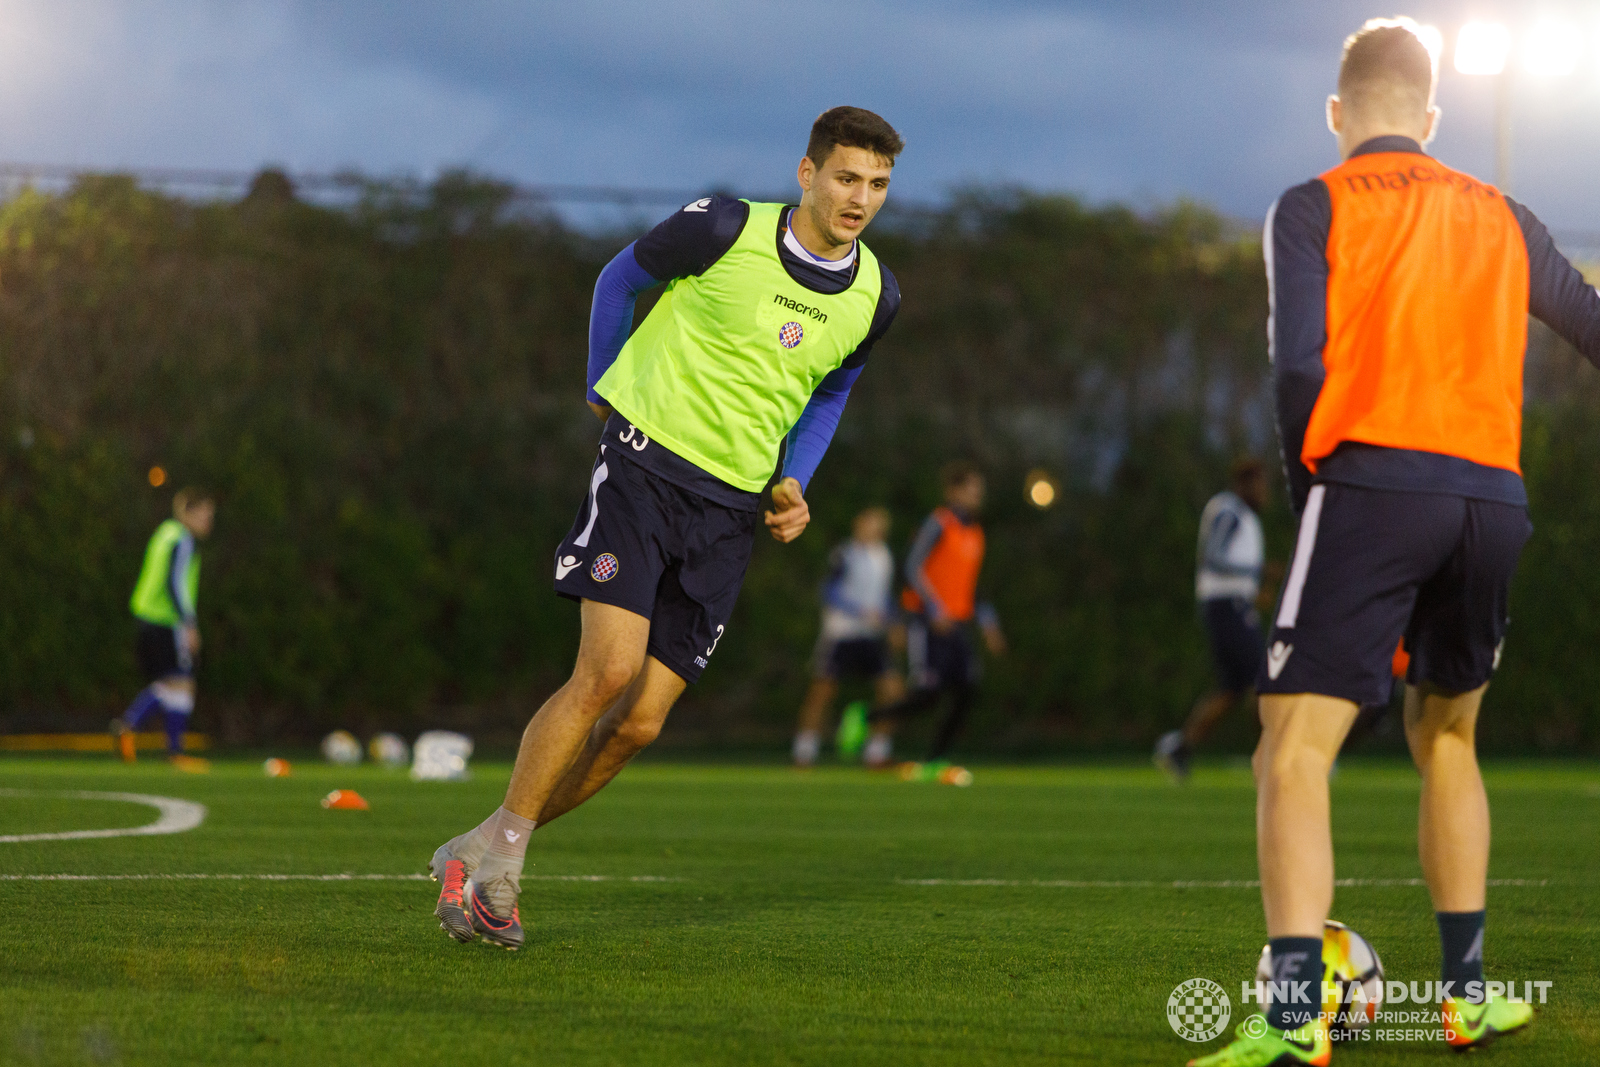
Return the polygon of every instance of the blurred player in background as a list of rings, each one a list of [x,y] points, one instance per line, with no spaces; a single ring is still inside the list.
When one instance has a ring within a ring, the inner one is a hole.
[[[819,756],[822,731],[842,679],[857,678],[873,681],[877,707],[892,704],[903,696],[902,678],[894,668],[890,644],[892,613],[893,559],[885,540],[891,527],[888,509],[875,505],[860,512],[852,523],[852,538],[835,547],[830,556],[831,571],[822,589],[823,606],[821,629],[813,657],[813,676],[801,708],[791,756],[796,767],[812,767]],[[838,731],[840,757],[853,758],[859,751],[868,729],[864,704],[855,701],[848,706]]]
[[[1202,622],[1208,637],[1218,687],[1195,703],[1183,728],[1161,735],[1155,746],[1154,761],[1178,783],[1187,780],[1193,748],[1202,741],[1222,716],[1253,690],[1264,647],[1258,616],[1265,546],[1258,512],[1266,505],[1267,479],[1263,463],[1252,457],[1242,457],[1233,464],[1229,489],[1211,497],[1202,513],[1197,554],[1196,593]]]
[[[884,202],[902,139],[880,116],[856,107],[831,108],[815,121],[797,175],[802,194],[796,207],[711,196],[689,204],[613,258],[596,283],[590,330],[587,402],[605,424],[586,499],[554,558],[556,593],[581,602],[581,639],[573,676],[531,717],[503,804],[480,825],[438,847],[429,866],[443,885],[435,912],[449,935],[465,943],[476,935],[511,950],[524,942],[516,901],[530,833],[593,796],[657,735],[675,701],[708,665],[726,631],[752,550],[762,494],[783,452],[783,466],[764,522],[774,539],[786,544],[801,535],[810,518],[804,492],[833,435],[853,383],[899,308],[898,284],[859,238]],[[667,289],[637,331],[630,331],[636,299],[664,282]]]
[[[1493,188],[1423,154],[1436,128],[1437,59],[1410,20],[1373,20],[1347,41],[1328,117],[1344,163],[1282,195],[1268,214],[1264,240],[1271,303],[1270,336],[1278,420],[1292,502],[1300,518],[1296,547],[1257,684],[1263,733],[1256,753],[1258,858],[1272,973],[1265,1016],[1245,1020],[1234,1043],[1195,1062],[1210,1067],[1330,1062],[1332,1043],[1320,1010],[1323,932],[1335,889],[1328,772],[1360,706],[1387,699],[1397,640],[1409,654],[1403,725],[1420,776],[1419,855],[1441,938],[1444,1040],[1461,1050],[1528,1024],[1533,1009],[1485,990],[1485,906],[1491,818],[1475,749],[1475,724],[1507,632],[1509,585],[1531,528],[1519,462],[1528,315],[1537,316],[1593,362],[1600,363],[1600,297],[1567,262],[1535,215]]]
[[[873,731],[862,756],[869,765],[882,766],[891,761],[893,729],[903,720],[932,710],[948,695],[950,705],[934,736],[927,759],[936,774],[966,721],[981,677],[981,663],[974,642],[974,629],[979,630],[990,653],[1003,656],[1007,646],[993,606],[979,600],[978,591],[985,550],[985,534],[977,519],[987,491],[984,476],[973,463],[962,461],[948,464],[941,473],[945,504],[934,511],[924,523],[908,554],[905,571],[909,585],[902,596],[903,606],[913,616],[907,628],[908,680],[913,691],[897,704],[872,712]]]
[[[168,759],[181,770],[198,771],[206,770],[206,761],[183,754],[183,736],[188,727],[195,700],[194,666],[201,644],[196,612],[201,557],[197,542],[209,537],[216,513],[213,498],[199,489],[185,488],[174,495],[173,516],[159,525],[147,546],[143,565],[130,601],[131,610],[137,621],[136,658],[148,683],[112,727],[122,759],[131,763],[135,758],[134,734],[148,718],[160,713],[166,735]]]

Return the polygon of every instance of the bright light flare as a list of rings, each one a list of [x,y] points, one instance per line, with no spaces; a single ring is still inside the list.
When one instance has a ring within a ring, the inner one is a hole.
[[[1455,69],[1462,74],[1490,76],[1499,75],[1505,70],[1511,49],[1511,32],[1504,24],[1489,22],[1471,22],[1462,27],[1458,35],[1455,56]]]
[[[1567,76],[1576,71],[1582,50],[1581,34],[1576,27],[1563,21],[1550,19],[1539,22],[1529,31],[1522,44],[1522,63],[1529,73],[1542,76]]]
[[[1048,472],[1041,470],[1031,471],[1025,481],[1025,495],[1028,503],[1040,510],[1049,509],[1056,501],[1059,494],[1059,488],[1055,480]]]
[[[1416,24],[1415,31],[1437,66],[1444,51],[1444,37],[1442,31],[1433,25],[1425,24]]]

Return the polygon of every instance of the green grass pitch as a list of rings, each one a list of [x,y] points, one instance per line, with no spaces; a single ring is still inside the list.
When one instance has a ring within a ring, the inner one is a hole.
[[[972,789],[906,783],[857,771],[640,763],[592,803],[535,835],[521,906],[530,941],[521,953],[450,942],[430,914],[437,891],[428,881],[31,880],[37,874],[419,874],[437,843],[483,818],[499,801],[509,767],[481,764],[468,784],[414,784],[401,773],[299,764],[290,779],[266,780],[257,763],[220,763],[209,777],[177,775],[155,761],[132,767],[88,759],[0,761],[0,814],[0,835],[141,825],[156,815],[146,806],[45,796],[52,790],[131,791],[197,800],[210,809],[203,826],[181,835],[0,844],[0,1062],[11,1064],[805,1064],[1179,1064],[1222,1043],[1189,1044],[1172,1033],[1164,1009],[1173,986],[1196,975],[1221,982],[1235,1002],[1265,937],[1255,889],[1236,886],[1174,887],[1164,882],[1241,882],[1254,878],[1253,790],[1244,766],[1204,766],[1189,789],[1173,789],[1146,767],[979,768]],[[1489,977],[1555,982],[1531,1029],[1473,1056],[1476,1063],[1600,1063],[1600,765],[1576,763],[1495,764],[1487,772],[1496,828],[1491,878],[1522,882],[1490,888]],[[1415,774],[1397,763],[1347,762],[1333,785],[1340,878],[1414,879]],[[1437,978],[1437,937],[1424,888],[1397,884],[1340,888],[1333,912],[1375,943],[1392,979],[1422,982]],[[1334,1058],[1347,1064],[1456,1063],[1442,1045],[1414,1042],[1339,1048]],[[333,787],[357,788],[371,801],[371,812],[323,811],[316,801]],[[1109,887],[1040,885],[1052,881],[1158,883]],[[917,884],[929,880],[995,880],[989,885]]]

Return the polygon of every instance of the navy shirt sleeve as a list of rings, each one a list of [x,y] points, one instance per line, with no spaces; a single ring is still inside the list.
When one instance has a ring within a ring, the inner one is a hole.
[[[1269,291],[1268,343],[1273,372],[1276,414],[1284,465],[1292,506],[1298,515],[1309,493],[1312,475],[1301,459],[1306,430],[1325,378],[1323,354],[1326,343],[1327,246],[1332,218],[1331,196],[1322,181],[1314,180],[1287,190],[1268,213],[1263,240]]]
[[[639,267],[656,280],[664,282],[683,277],[701,275],[721,258],[736,242],[748,218],[750,206],[743,201],[722,196],[713,196],[692,202],[659,224],[633,244],[633,256]]]
[[[854,369],[864,366],[874,345],[886,334],[898,312],[902,300],[897,281],[889,269],[880,262],[879,266],[881,278],[880,294],[869,330],[865,338],[840,366],[844,369]]]
[[[1600,367],[1600,295],[1557,249],[1547,229],[1528,208],[1508,197],[1506,201],[1521,228],[1527,249],[1530,275],[1529,312],[1570,343],[1593,364]]]

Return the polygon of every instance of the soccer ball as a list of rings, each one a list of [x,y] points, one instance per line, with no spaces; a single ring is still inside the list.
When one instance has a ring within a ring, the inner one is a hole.
[[[326,736],[321,743],[321,753],[328,762],[344,766],[359,764],[362,758],[362,747],[356,738],[347,730],[336,730]]]
[[[1372,945],[1357,932],[1339,922],[1328,920],[1325,924],[1323,943],[1323,983],[1337,986],[1338,997],[1325,999],[1321,1010],[1330,1019],[1330,1030],[1337,1034],[1348,1034],[1366,1027],[1375,1020],[1384,997],[1384,973],[1381,960]],[[1266,1005],[1266,984],[1273,979],[1269,944],[1263,947],[1256,974],[1256,987],[1259,1003]]]
[[[288,761],[283,759],[274,757],[263,761],[263,772],[268,777],[276,778],[289,776],[291,772],[291,767]]]
[[[384,732],[373,737],[368,745],[368,752],[373,761],[390,768],[404,767],[410,761],[410,748],[402,738],[394,733]]]

